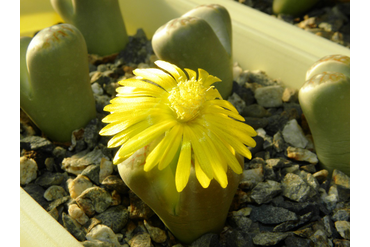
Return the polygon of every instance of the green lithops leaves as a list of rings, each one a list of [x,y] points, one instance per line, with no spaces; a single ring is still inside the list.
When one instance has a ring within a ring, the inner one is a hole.
[[[274,0],[272,8],[273,8],[273,12],[276,14],[287,14],[291,15],[296,16],[300,15],[304,13],[314,6],[319,0]]]
[[[128,42],[128,38],[124,22],[119,5],[118,0],[68,0],[51,0],[51,3],[56,12],[62,17],[65,22],[73,25],[78,28],[85,38],[89,54],[97,54],[101,56],[110,55],[119,52],[124,49]]]
[[[299,92],[299,101],[310,128],[314,142],[316,152],[321,165],[330,172],[334,169],[338,169],[350,176],[350,78],[349,74],[350,68],[350,61],[349,57],[338,55],[323,57],[311,67],[307,72],[307,80]]]
[[[195,8],[184,14],[183,17],[188,17],[186,16],[194,17],[198,17],[204,19],[212,28],[221,43],[230,56],[232,56],[232,34],[231,21],[230,16],[228,12],[223,6],[216,4],[209,5],[202,5]]]
[[[153,50],[160,59],[174,64],[182,68],[188,68],[196,71],[201,68],[216,76],[223,81],[215,83],[215,86],[219,91],[223,98],[227,98],[231,93],[232,89],[233,77],[232,69],[233,63],[232,59],[231,34],[231,22],[230,17],[226,9],[219,5],[209,5],[205,6],[200,6],[190,11],[178,18],[171,20],[159,28],[155,33],[152,39]]]
[[[306,74],[306,80],[310,79],[313,75],[319,74],[323,72],[332,71],[340,72],[348,77],[350,77],[350,59],[348,56],[338,55],[329,55],[322,58],[313,64]]]
[[[90,83],[88,64],[88,57],[86,44],[82,35],[74,26],[67,24],[61,24],[43,29],[33,39],[25,37],[21,38],[20,43],[20,105],[22,109],[41,130],[47,136],[54,141],[67,142],[71,140],[72,131],[83,127],[96,116],[95,103]]]

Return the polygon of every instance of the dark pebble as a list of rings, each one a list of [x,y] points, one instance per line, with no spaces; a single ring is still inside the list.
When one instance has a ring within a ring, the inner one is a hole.
[[[121,205],[117,206],[111,207],[105,211],[94,217],[97,219],[101,221],[101,223],[111,228],[115,233],[119,233],[126,225],[129,219],[129,214],[127,208]]]
[[[53,143],[48,140],[45,138],[38,136],[29,136],[20,140],[20,147],[27,150],[38,150],[50,153],[53,151],[54,147]]]

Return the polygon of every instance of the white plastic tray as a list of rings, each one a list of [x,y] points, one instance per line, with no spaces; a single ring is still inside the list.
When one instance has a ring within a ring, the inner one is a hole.
[[[142,28],[150,38],[157,28],[171,19],[178,17],[189,10],[201,4],[208,4],[215,3],[220,4],[227,8],[232,18],[233,36],[233,56],[243,69],[256,70],[263,70],[272,78],[280,79],[289,87],[299,88],[303,85],[306,71],[314,62],[326,55],[335,54],[350,55],[349,49],[312,34],[260,12],[231,0],[124,0],[120,0],[120,4],[127,30],[130,35],[134,34],[138,28]],[[38,204],[21,188],[20,197],[20,232],[21,246],[33,246],[48,247],[57,246],[64,247],[83,246],[71,235]],[[21,35],[29,35],[38,30],[55,24],[62,19],[55,14],[49,0],[20,0],[20,18]]]

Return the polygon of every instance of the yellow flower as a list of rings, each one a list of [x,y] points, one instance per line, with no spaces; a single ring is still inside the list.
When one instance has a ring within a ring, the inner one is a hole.
[[[153,150],[148,154],[144,166],[144,171],[149,171],[157,165],[159,170],[166,168],[175,159],[176,164],[175,181],[177,191],[181,192],[187,184],[190,176],[191,166],[194,167],[196,176],[201,185],[206,189],[209,185],[211,180],[215,179],[224,189],[228,183],[226,173],[229,166],[236,174],[242,174],[243,168],[234,156],[236,152],[251,160],[251,153],[245,145],[254,147],[256,143],[251,136],[255,136],[256,132],[252,127],[242,122],[244,118],[239,114],[232,104],[222,98],[217,89],[210,85],[221,80],[202,69],[198,69],[198,75],[194,70],[186,69],[187,75],[175,65],[159,60],[154,63],[162,69],[135,69],[134,74],[138,77],[124,80],[118,83],[123,86],[117,89],[117,96],[103,110],[111,112],[102,121],[109,124],[100,131],[100,135],[115,135],[108,143],[108,147],[116,147],[121,146],[114,158],[113,163],[118,164],[126,159],[139,149],[156,140],[161,139]]]

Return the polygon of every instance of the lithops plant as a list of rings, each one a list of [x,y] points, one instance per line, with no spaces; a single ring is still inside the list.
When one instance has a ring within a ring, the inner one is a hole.
[[[232,104],[222,99],[217,89],[212,86],[218,78],[201,69],[197,72],[188,68],[184,71],[175,65],[159,60],[154,63],[160,68],[135,69],[133,73],[139,78],[131,78],[119,82],[123,87],[117,89],[118,95],[103,109],[111,113],[101,121],[108,124],[99,132],[104,136],[113,136],[108,143],[109,148],[119,147],[112,162],[117,165],[120,175],[127,186],[157,213],[167,227],[180,241],[189,244],[208,232],[219,233],[223,228],[231,204],[239,184],[244,166],[244,157],[251,159],[251,153],[247,146],[253,147],[257,144],[252,137],[257,135],[256,131],[250,126],[244,123],[245,119],[241,116]]]
[[[188,68],[194,70],[201,68],[216,76],[222,80],[214,84],[219,91],[223,98],[227,98],[231,94],[233,81],[233,73],[232,69],[233,65],[232,54],[232,32],[230,15],[227,10],[223,6],[215,4],[209,5],[201,5],[179,17],[170,21],[158,29],[153,36],[152,41],[153,49],[158,58],[177,65],[182,68]]]
[[[310,128],[314,142],[315,149],[320,163],[323,167],[331,172],[334,168],[340,170],[350,176],[350,58],[342,55],[331,55],[323,58],[318,61],[307,71],[305,83],[299,91],[299,101],[303,112]]]
[[[73,25],[78,28],[84,37],[88,48],[88,52],[92,54],[97,54],[101,56],[110,55],[119,52],[124,49],[128,41],[128,37],[118,1],[119,0],[51,0],[51,3],[56,12],[62,17],[65,22]]]
[[[72,131],[83,127],[96,116],[95,103],[90,83],[88,63],[88,55],[86,45],[83,37],[79,30],[73,26],[68,24],[60,24],[43,29],[33,38],[23,36],[20,40],[20,105],[22,109],[40,129],[46,136],[55,141],[66,142],[71,140]]]
[[[273,13],[278,14],[286,14],[296,16],[300,15],[306,12],[312,8],[319,0],[274,0],[272,5]]]

